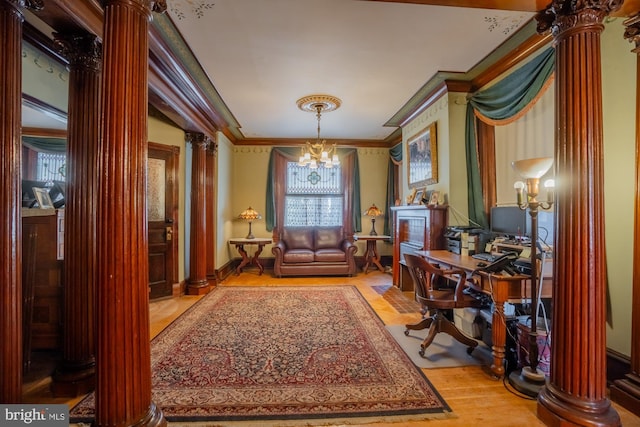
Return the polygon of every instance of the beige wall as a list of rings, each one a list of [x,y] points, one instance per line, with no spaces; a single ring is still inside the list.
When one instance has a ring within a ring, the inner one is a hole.
[[[635,105],[636,83],[636,55],[630,51],[633,46],[623,38],[624,28],[622,19],[616,19],[606,24],[602,37],[602,69],[604,136],[605,206],[605,219],[608,289],[611,310],[608,314],[607,333],[607,347],[626,355],[630,355],[631,345],[633,234],[633,207],[635,191],[635,133],[636,111]]]
[[[178,248],[179,254],[178,281],[181,282],[185,279],[185,245],[187,244],[184,233],[185,227],[185,201],[187,198],[185,194],[185,166],[186,152],[185,133],[180,129],[172,125],[168,124],[153,117],[148,117],[148,141],[160,144],[180,147],[179,174],[178,183],[179,181],[179,192],[178,233]]]
[[[217,197],[215,202],[216,206],[216,243],[215,268],[217,269],[225,265],[231,259],[228,240],[235,237],[232,228],[232,220],[234,213],[232,202],[234,192],[232,184],[233,182],[233,145],[222,133],[218,133],[218,147],[216,159],[216,190]]]

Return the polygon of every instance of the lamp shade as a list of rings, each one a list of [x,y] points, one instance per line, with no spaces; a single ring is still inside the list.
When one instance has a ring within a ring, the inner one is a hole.
[[[251,221],[262,218],[260,214],[251,207],[248,207],[247,209],[238,215],[238,218],[245,220]]]
[[[526,179],[539,178],[546,174],[553,164],[553,158],[549,157],[543,157],[539,158],[536,158],[520,160],[512,162],[513,169],[521,176]]]
[[[364,213],[365,216],[369,216],[374,217],[383,215],[383,213],[375,204],[371,204],[373,205],[367,209]]]

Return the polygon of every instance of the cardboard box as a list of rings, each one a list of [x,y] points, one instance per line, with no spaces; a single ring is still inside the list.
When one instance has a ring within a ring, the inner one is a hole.
[[[455,326],[467,335],[474,338],[482,338],[482,320],[479,318],[480,310],[476,308],[462,308],[460,309],[454,309],[454,322]]]

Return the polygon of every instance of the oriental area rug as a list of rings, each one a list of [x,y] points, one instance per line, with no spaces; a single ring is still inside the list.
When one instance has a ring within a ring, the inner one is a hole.
[[[347,424],[384,421],[388,422],[452,417],[451,410],[421,371],[412,363],[356,288],[351,286],[307,287],[217,287],[151,341],[152,383],[152,399],[170,422],[195,422],[212,426],[237,425],[283,426]],[[91,422],[94,414],[94,395],[90,395],[71,410],[71,422]]]

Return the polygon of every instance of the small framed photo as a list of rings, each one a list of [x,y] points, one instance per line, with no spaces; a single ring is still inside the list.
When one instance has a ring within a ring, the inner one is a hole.
[[[407,201],[407,205],[409,205],[413,204],[416,197],[417,192],[417,188],[413,188],[411,192],[407,197],[406,199]]]
[[[439,191],[432,191],[430,196],[428,204],[431,206],[437,206],[439,201]]]
[[[35,196],[39,206],[42,209],[54,209],[53,203],[46,188],[42,188],[34,187],[33,190]]]
[[[423,188],[419,188],[421,189],[417,189],[413,202],[413,204],[422,204],[425,196],[425,189]]]

